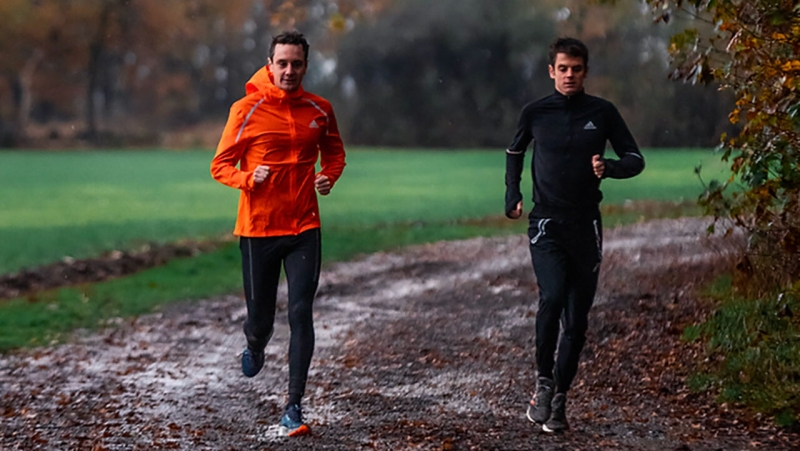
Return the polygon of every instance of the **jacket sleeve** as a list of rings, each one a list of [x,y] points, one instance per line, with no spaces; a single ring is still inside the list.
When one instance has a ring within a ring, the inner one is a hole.
[[[518,204],[523,198],[520,189],[521,176],[523,169],[526,149],[533,139],[530,129],[530,125],[527,112],[523,110],[518,124],[518,128],[514,139],[511,145],[506,151],[506,160],[505,183],[506,187],[505,200],[505,213],[508,218],[510,212],[516,210]]]
[[[620,179],[629,178],[637,175],[643,171],[645,165],[643,157],[636,143],[625,122],[616,107],[611,104],[608,113],[608,138],[619,160],[613,160],[603,159],[606,167],[602,178],[611,178]]]
[[[210,167],[212,177],[219,182],[236,189],[251,191],[255,188],[252,171],[245,172],[237,168],[247,147],[248,138],[245,133],[244,118],[241,109],[237,103],[231,107],[228,119]]]
[[[331,107],[328,112],[328,125],[326,133],[321,137],[319,145],[321,158],[320,164],[321,168],[320,174],[327,176],[331,182],[332,185],[336,183],[343,171],[345,166],[345,151],[342,140],[340,136],[336,119]]]

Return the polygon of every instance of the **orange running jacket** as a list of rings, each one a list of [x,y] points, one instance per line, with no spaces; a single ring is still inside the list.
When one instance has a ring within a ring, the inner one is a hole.
[[[246,86],[246,96],[234,103],[211,165],[211,173],[214,179],[228,186],[241,190],[234,234],[243,237],[258,237],[296,235],[307,230],[320,227],[319,211],[314,184],[316,162],[321,156],[321,174],[327,176],[334,185],[345,167],[345,152],[331,104],[323,98],[304,91],[302,86],[291,92],[284,91],[274,85],[270,70],[265,67],[255,73]],[[271,173],[259,186],[253,182],[253,172],[258,165],[268,165]]]

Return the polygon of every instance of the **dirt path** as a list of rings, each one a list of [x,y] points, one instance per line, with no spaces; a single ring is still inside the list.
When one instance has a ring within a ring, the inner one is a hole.
[[[278,321],[264,370],[253,380],[241,376],[237,357],[245,342],[240,330],[244,312],[242,300],[234,296],[175,306],[160,314],[120,322],[120,327],[80,337],[71,344],[27,351],[0,358],[0,449],[87,450],[146,449],[249,449],[511,450],[520,449],[573,450],[715,450],[788,449],[799,439],[714,405],[708,397],[687,392],[684,381],[693,348],[679,341],[681,330],[697,309],[692,288],[713,276],[716,262],[726,257],[713,240],[698,240],[706,224],[701,220],[659,221],[607,231],[603,275],[590,325],[589,341],[568,409],[573,430],[562,436],[546,436],[525,419],[524,410],[533,388],[533,329],[535,317],[535,282],[524,237],[479,239],[422,246],[325,267],[316,306],[317,345],[307,393],[307,417],[315,431],[312,437],[289,441],[276,436],[275,429],[288,381],[286,359],[289,332],[285,316],[285,293],[280,294]]]

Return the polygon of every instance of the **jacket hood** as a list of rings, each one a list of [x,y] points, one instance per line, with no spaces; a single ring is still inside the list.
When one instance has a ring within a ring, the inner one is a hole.
[[[303,94],[304,92],[302,84],[295,90],[290,92],[283,91],[274,84],[272,72],[269,70],[268,66],[264,66],[253,74],[249,81],[245,84],[246,93],[248,94],[261,93],[262,95],[276,98],[297,97]]]

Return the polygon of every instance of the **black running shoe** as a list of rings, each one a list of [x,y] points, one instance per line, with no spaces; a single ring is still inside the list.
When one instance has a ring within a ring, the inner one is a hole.
[[[264,351],[257,352],[252,350],[248,347],[243,351],[241,360],[242,370],[243,374],[247,377],[253,377],[259,373],[263,366],[264,362]]]
[[[566,394],[562,393],[557,393],[552,400],[552,413],[548,421],[543,426],[543,430],[546,432],[562,432],[569,429],[569,425],[566,416]]]
[[[527,418],[532,422],[543,424],[548,421],[551,415],[551,402],[553,398],[555,385],[552,379],[544,377],[540,377],[537,381],[536,391],[534,396],[531,400],[527,410]]]

